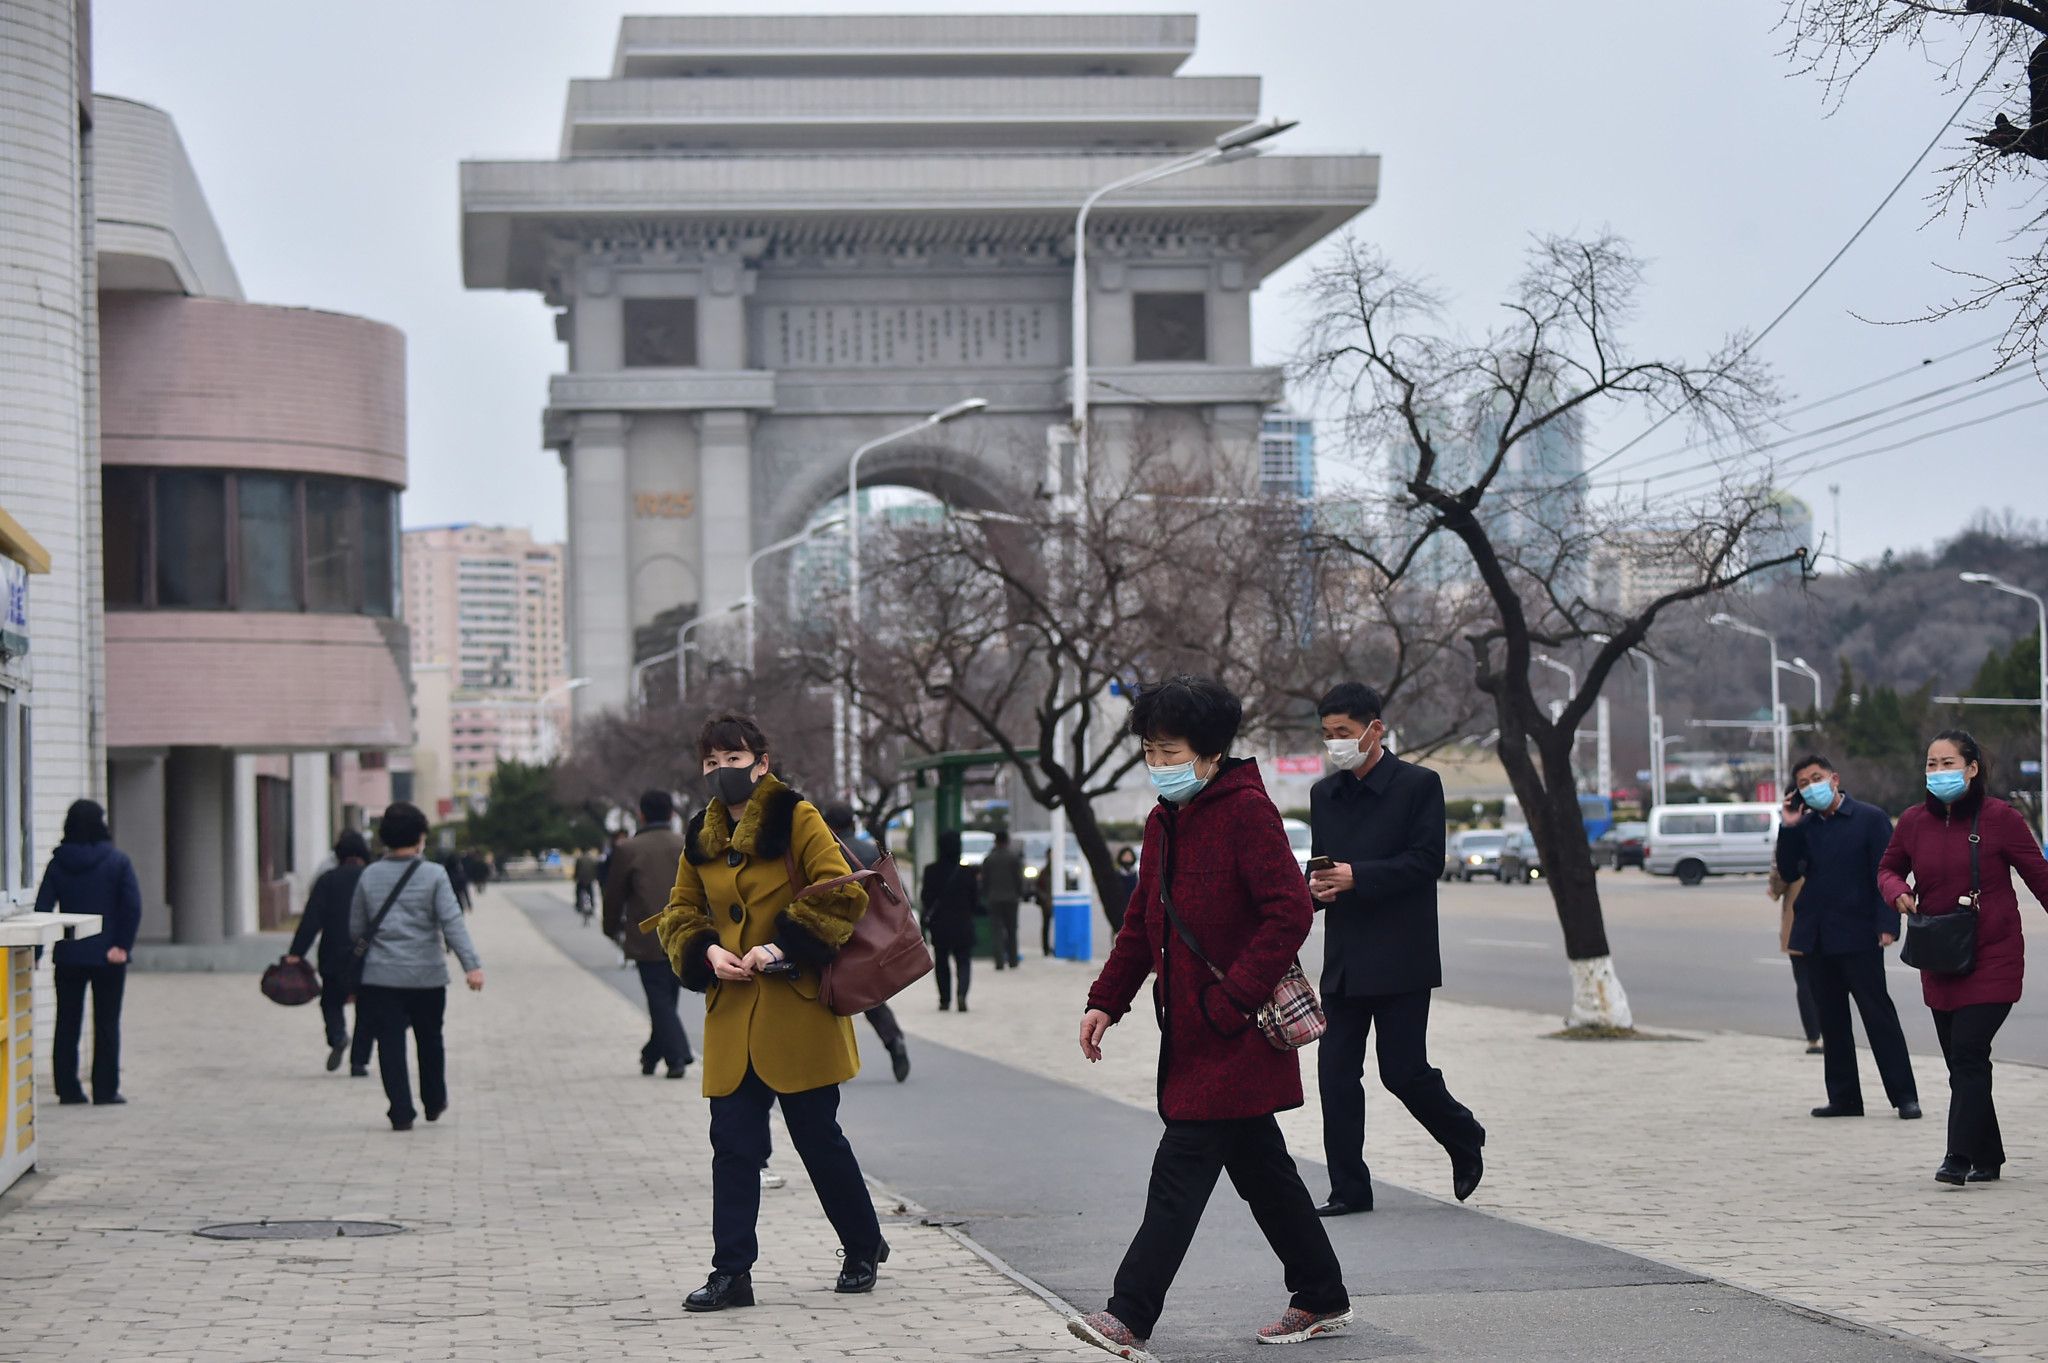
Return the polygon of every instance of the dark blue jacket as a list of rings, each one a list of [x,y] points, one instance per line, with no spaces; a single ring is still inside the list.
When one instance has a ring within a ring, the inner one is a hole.
[[[355,887],[364,870],[364,863],[342,863],[323,873],[313,884],[298,928],[288,949],[290,955],[305,956],[317,936],[319,943],[317,966],[324,977],[345,968],[352,957],[353,939],[350,934],[350,917]]]
[[[1831,816],[1808,812],[1798,824],[1781,828],[1775,854],[1779,873],[1788,882],[1805,878],[1794,908],[1794,919],[1788,942],[1790,949],[1803,954],[1836,955],[1878,949],[1880,934],[1899,935],[1900,916],[1884,902],[1877,884],[1878,869],[1892,833],[1892,821],[1880,808],[1846,797]]]
[[[80,843],[61,843],[52,855],[38,891],[35,909],[39,912],[59,911],[102,916],[102,932],[93,936],[57,942],[53,950],[53,961],[58,965],[91,967],[106,966],[108,949],[117,946],[132,953],[141,920],[140,886],[129,858],[110,842]]]
[[[1321,983],[1324,994],[1356,997],[1432,990],[1442,984],[1436,890],[1443,866],[1446,836],[1445,799],[1439,774],[1385,753],[1362,778],[1341,770],[1318,781],[1311,791],[1312,852],[1351,865],[1355,886],[1327,905],[1315,902],[1325,921],[1325,957]]]

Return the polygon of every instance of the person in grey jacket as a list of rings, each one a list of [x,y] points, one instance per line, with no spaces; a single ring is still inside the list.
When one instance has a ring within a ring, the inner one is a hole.
[[[380,1072],[389,1103],[388,1116],[394,1131],[411,1130],[415,1115],[404,1043],[406,1029],[413,1031],[420,1070],[420,1103],[427,1121],[436,1121],[448,1105],[442,1025],[448,980],[444,949],[452,949],[462,963],[470,990],[482,990],[485,976],[446,871],[421,855],[429,825],[424,814],[411,803],[395,802],[386,809],[377,832],[388,855],[361,871],[349,916],[352,939],[371,938],[357,984],[358,1028],[370,1030],[377,1043]],[[400,880],[404,882],[379,925],[372,925]]]

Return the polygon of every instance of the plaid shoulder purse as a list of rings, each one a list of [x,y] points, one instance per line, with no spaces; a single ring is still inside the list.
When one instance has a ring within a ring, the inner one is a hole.
[[[1296,957],[1269,997],[1251,1018],[1270,1046],[1279,1051],[1297,1051],[1319,1040],[1327,1030],[1327,1018],[1313,986]],[[1170,890],[1173,865],[1173,846],[1169,830],[1165,871],[1160,880],[1160,903],[1177,935],[1220,984],[1226,976],[1204,953],[1173,907]]]

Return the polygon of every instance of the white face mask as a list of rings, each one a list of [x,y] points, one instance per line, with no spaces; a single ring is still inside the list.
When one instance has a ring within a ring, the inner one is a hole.
[[[1353,771],[1363,764],[1367,755],[1361,748],[1361,741],[1357,739],[1327,739],[1324,743],[1332,764],[1340,771]]]

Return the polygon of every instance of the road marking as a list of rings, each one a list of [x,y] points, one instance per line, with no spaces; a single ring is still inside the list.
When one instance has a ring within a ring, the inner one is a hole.
[[[1553,949],[1551,943],[1535,942],[1518,939],[1509,939],[1474,937],[1467,937],[1467,944],[1476,946],[1539,950],[1547,951]]]

